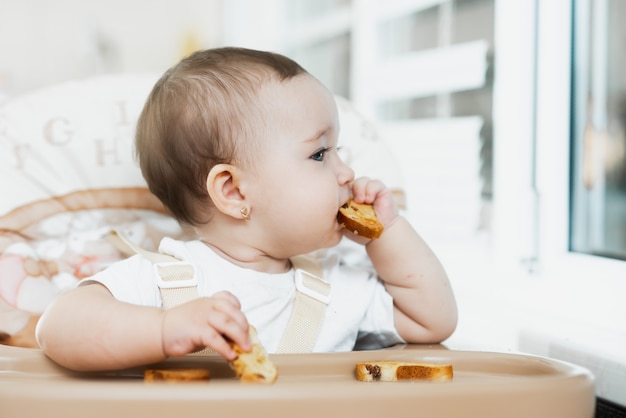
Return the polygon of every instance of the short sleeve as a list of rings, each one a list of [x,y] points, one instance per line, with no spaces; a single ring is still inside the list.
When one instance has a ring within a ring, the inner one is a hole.
[[[104,286],[110,291],[114,298],[120,301],[133,304],[147,306],[161,307],[160,294],[155,280],[154,280],[152,263],[140,255],[136,255],[127,259],[118,262],[89,278],[82,280],[79,285],[82,286],[95,283],[98,283]]]

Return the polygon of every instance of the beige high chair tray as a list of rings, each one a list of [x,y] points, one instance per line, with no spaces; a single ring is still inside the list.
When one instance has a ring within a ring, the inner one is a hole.
[[[178,367],[208,367],[211,372],[211,381],[187,383],[144,383],[142,368],[117,372],[80,374],[69,372],[47,359],[40,350],[0,346],[0,414],[3,418],[26,417],[152,417],[317,417],[426,417],[469,417],[496,418],[509,417],[591,418],[594,414],[595,397],[592,376],[586,369],[567,363],[545,358],[515,354],[447,350],[440,346],[415,346],[407,345],[384,350],[326,354],[287,354],[271,356],[279,370],[279,379],[272,385],[240,383],[222,358],[215,356],[202,356],[171,360],[159,366]],[[355,362],[380,359],[414,360],[452,363],[455,377],[448,383],[411,382],[362,382],[355,380]]]

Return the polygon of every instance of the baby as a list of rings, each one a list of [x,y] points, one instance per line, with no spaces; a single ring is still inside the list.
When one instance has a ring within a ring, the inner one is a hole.
[[[209,348],[231,361],[236,355],[229,341],[246,350],[250,350],[249,325],[254,325],[266,350],[276,352],[292,312],[296,291],[292,257],[315,252],[324,254],[319,263],[332,292],[312,351],[325,352],[380,348],[402,343],[437,343],[450,336],[457,324],[457,308],[448,278],[439,260],[399,211],[389,189],[379,181],[364,177],[355,179],[353,170],[338,158],[338,113],[332,93],[293,60],[278,54],[239,48],[221,48],[195,52],[165,73],[152,90],[139,119],[136,132],[136,152],[147,184],[178,221],[194,230],[198,239],[186,242],[164,238],[159,250],[192,264],[198,279],[199,298],[164,310],[152,263],[140,254],[114,264],[58,297],[43,314],[37,329],[37,339],[46,354],[61,365],[77,370],[111,370],[147,364]],[[369,240],[344,229],[337,219],[338,209],[351,198],[360,203],[372,204],[385,229],[379,239]],[[363,246],[371,262],[363,266],[343,262],[340,251],[332,251],[345,236]]]

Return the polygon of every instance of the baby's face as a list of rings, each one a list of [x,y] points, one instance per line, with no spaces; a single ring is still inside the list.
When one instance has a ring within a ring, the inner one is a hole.
[[[253,156],[254,168],[252,215],[256,222],[262,220],[268,239],[267,252],[278,257],[300,254],[337,244],[343,235],[336,219],[338,208],[349,198],[351,183],[354,179],[354,171],[341,161],[337,153],[337,142],[339,126],[337,110],[333,96],[319,81],[308,75],[301,75],[283,82],[270,82],[260,92],[262,112],[267,128],[267,136],[261,139],[259,155]]]

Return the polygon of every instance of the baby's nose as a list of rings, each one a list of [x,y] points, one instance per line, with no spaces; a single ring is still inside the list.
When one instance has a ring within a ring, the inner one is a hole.
[[[341,186],[342,185],[350,183],[354,180],[355,176],[354,170],[349,166],[346,164],[342,162],[338,163],[340,164],[337,177],[338,177],[338,182]]]

